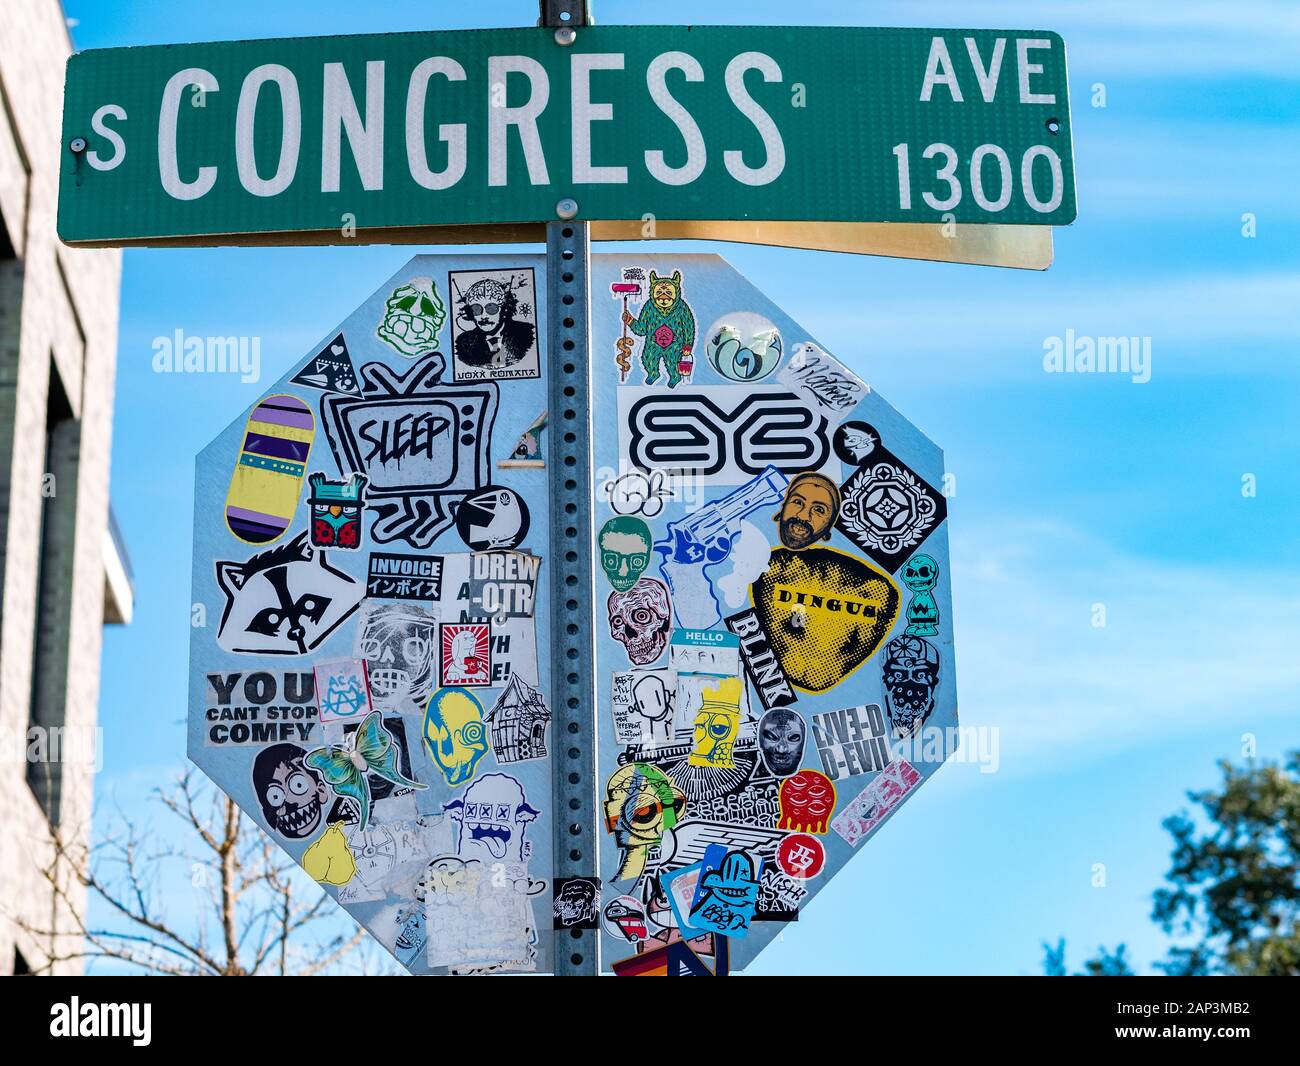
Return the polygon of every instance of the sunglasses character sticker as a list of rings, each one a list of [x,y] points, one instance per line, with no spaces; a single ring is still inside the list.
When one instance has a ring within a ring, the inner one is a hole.
[[[453,323],[453,375],[456,381],[540,378],[535,306],[534,272],[530,267],[515,270],[451,272],[449,278],[455,311]]]
[[[664,831],[673,829],[684,816],[686,801],[684,794],[657,767],[640,763],[632,763],[618,769],[608,780],[604,807],[607,831],[613,834],[621,853],[620,867],[613,880],[637,880],[645,872],[650,848],[659,846]]]

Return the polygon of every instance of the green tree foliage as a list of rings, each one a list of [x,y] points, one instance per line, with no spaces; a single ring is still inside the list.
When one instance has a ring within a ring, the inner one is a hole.
[[[1300,753],[1292,752],[1284,764],[1249,762],[1239,769],[1226,760],[1219,764],[1223,779],[1219,787],[1187,795],[1201,810],[1197,813],[1179,812],[1162,822],[1174,841],[1166,887],[1156,890],[1152,917],[1169,935],[1193,941],[1189,946],[1174,946],[1157,968],[1171,975],[1300,976]],[[1112,952],[1100,947],[1098,955],[1084,964],[1083,974],[1093,976],[1132,976],[1124,944]],[[1045,944],[1044,973],[1049,976],[1067,976],[1064,939],[1054,946]]]
[[[1162,823],[1175,840],[1168,887],[1156,891],[1153,918],[1170,934],[1197,937],[1192,948],[1174,948],[1159,967],[1169,974],[1200,975],[1213,973],[1264,976],[1300,975],[1300,751],[1291,753],[1285,765],[1249,763],[1239,770],[1225,760],[1219,764],[1223,775],[1222,787],[1188,795],[1204,812],[1200,823],[1182,812]]]

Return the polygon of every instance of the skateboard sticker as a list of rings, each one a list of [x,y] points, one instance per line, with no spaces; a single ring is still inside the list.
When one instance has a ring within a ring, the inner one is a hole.
[[[225,514],[228,529],[238,540],[255,545],[267,544],[279,538],[288,528],[298,505],[315,431],[315,421],[309,406],[297,397],[282,394],[266,397],[251,412],[246,426],[240,453],[232,477],[226,501]]]

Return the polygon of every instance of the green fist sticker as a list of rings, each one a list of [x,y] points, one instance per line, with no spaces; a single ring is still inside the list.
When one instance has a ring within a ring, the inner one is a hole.
[[[625,592],[633,586],[648,566],[651,547],[651,533],[647,524],[639,518],[628,516],[617,516],[608,520],[601,528],[598,538],[602,567],[615,591]]]

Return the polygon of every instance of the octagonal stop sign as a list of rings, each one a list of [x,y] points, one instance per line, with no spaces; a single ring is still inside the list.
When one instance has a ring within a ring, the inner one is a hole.
[[[591,481],[547,468],[548,308],[544,256],[456,255],[414,258],[242,412],[197,458],[193,588],[207,620],[191,637],[189,756],[412,972],[551,971],[557,930],[599,929],[604,969],[623,974],[725,973],[742,965],[791,920],[950,752],[957,723],[941,452],[779,308],[716,256],[598,255],[591,258]],[[553,809],[553,775],[574,776],[552,726],[552,631],[594,621],[592,706],[598,866],[582,878],[556,877],[575,815]],[[569,515],[573,493],[589,494],[594,588],[569,581],[567,553],[550,556],[553,513]],[[564,581],[572,618],[550,617],[550,583]]]

